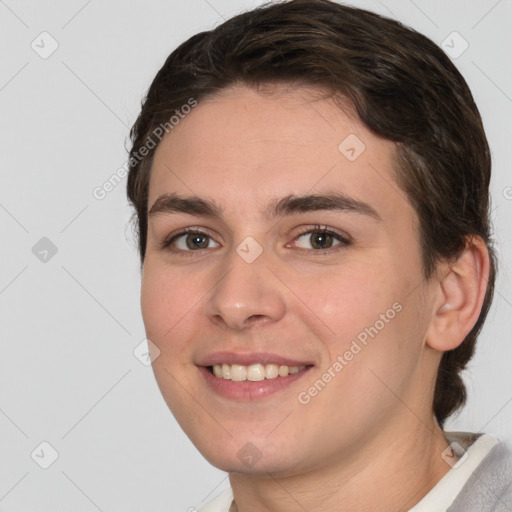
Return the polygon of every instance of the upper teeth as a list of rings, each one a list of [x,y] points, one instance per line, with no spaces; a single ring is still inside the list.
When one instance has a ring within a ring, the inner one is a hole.
[[[284,377],[290,374],[295,374],[305,369],[305,366],[294,366],[290,367],[285,365],[269,364],[253,364],[248,366],[237,364],[227,364],[217,364],[213,365],[213,374],[219,378],[235,381],[261,381],[265,379],[273,379],[279,376]]]

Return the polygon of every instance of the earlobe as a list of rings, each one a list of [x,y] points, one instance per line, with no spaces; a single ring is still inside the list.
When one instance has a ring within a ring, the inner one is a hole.
[[[460,345],[478,320],[485,296],[489,274],[490,263],[489,252],[483,240],[475,236],[468,239],[464,250],[457,260],[446,264],[446,270],[443,277],[439,281],[437,287],[438,296],[434,309],[434,315],[428,330],[426,339],[427,345],[436,350],[443,351],[452,350]]]

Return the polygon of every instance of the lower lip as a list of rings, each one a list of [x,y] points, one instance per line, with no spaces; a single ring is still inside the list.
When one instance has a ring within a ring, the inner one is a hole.
[[[267,397],[281,390],[286,388],[304,376],[313,367],[309,366],[303,370],[295,374],[291,374],[285,377],[277,377],[273,379],[265,379],[257,382],[247,381],[236,382],[228,379],[219,378],[214,375],[205,367],[198,367],[206,382],[216,393],[226,398],[244,400],[254,400]]]

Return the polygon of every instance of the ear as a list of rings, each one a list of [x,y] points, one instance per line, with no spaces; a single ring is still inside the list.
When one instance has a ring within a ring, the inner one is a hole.
[[[436,298],[434,315],[427,331],[426,340],[427,345],[436,350],[441,351],[451,350],[459,346],[476,323],[481,311],[486,292],[490,266],[490,259],[487,247],[480,237],[474,236],[467,239],[465,250],[456,261],[447,263],[441,266],[441,276],[436,285]]]

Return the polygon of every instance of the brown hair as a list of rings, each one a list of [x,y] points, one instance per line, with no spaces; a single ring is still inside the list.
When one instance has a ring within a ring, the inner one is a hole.
[[[491,241],[489,210],[490,152],[479,113],[465,80],[442,50],[426,37],[398,22],[367,11],[338,4],[329,0],[291,0],[262,6],[231,18],[213,30],[194,35],[171,53],[151,84],[138,117],[132,128],[127,193],[138,220],[137,233],[142,266],[144,261],[147,233],[148,188],[155,143],[146,151],[159,126],[167,126],[166,131],[170,131],[169,119],[193,99],[198,102],[237,82],[252,87],[278,82],[318,87],[350,100],[363,123],[375,133],[397,143],[396,164],[397,181],[415,210],[420,223],[421,247],[425,278],[430,277],[439,260],[457,258],[472,235],[481,236],[489,249],[491,264],[485,299],[478,321],[460,346],[443,354],[438,373],[433,401],[433,410],[439,425],[466,402],[466,390],[460,374],[474,353],[475,343],[492,301],[496,268],[496,260]]]

